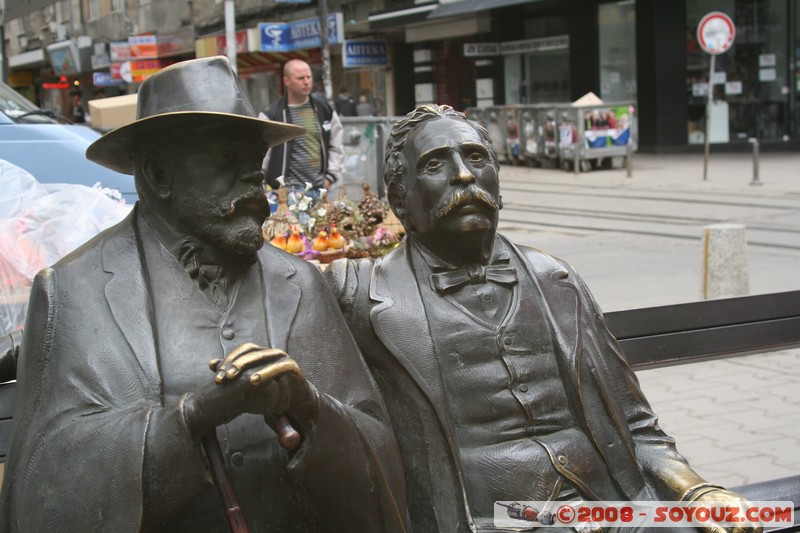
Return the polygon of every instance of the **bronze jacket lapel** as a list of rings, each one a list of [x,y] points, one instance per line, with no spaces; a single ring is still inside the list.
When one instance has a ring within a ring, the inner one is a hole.
[[[271,347],[289,351],[288,343],[291,327],[294,322],[302,292],[300,288],[292,279],[297,270],[282,255],[278,249],[266,243],[258,253],[263,279],[266,298],[265,305],[265,312]]]
[[[458,480],[465,516],[471,530],[474,526],[465,490],[464,474],[460,464],[460,455],[451,429],[452,425],[447,406],[443,382],[422,300],[411,265],[409,245],[406,237],[396,250],[375,263],[370,282],[370,299],[375,303],[370,312],[370,320],[375,333],[387,349],[405,369],[424,393],[438,418],[441,429],[456,465],[456,476]]]
[[[138,216],[136,208],[108,239],[103,248],[102,254],[103,268],[111,277],[105,287],[105,294],[114,319],[126,338],[141,367],[151,397],[158,397],[161,381],[158,369],[152,301],[144,272],[141,242],[136,228]],[[293,266],[279,255],[273,247],[264,246],[259,253],[264,282],[265,293],[269,295],[265,305],[270,338],[274,347],[286,350],[291,325],[294,320],[301,294],[300,288],[290,280],[296,271]]]
[[[557,349],[566,360],[571,384],[577,388],[579,382],[578,369],[582,353],[582,342],[580,328],[570,327],[568,325],[580,324],[581,316],[581,308],[579,304],[579,292],[568,272],[560,263],[550,256],[537,250],[524,253],[512,243],[505,240],[506,245],[513,250],[526,266],[529,275],[543,298],[548,321],[551,325]]]
[[[370,283],[370,299],[377,303],[371,308],[370,319],[376,334],[388,349],[404,367],[432,402],[440,418],[447,423],[449,419],[445,411],[446,401],[442,379],[433,344],[427,318],[417,286],[417,282],[410,266],[409,248],[405,239],[396,250],[375,264]]]
[[[103,270],[112,276],[105,286],[105,295],[115,321],[127,340],[133,354],[137,358],[143,374],[142,382],[148,392],[148,399],[152,402],[161,402],[161,380],[158,367],[153,318],[153,305],[143,268],[143,254],[136,226],[138,217],[136,207],[131,214],[115,229],[116,233],[109,236],[102,249],[102,260]]]

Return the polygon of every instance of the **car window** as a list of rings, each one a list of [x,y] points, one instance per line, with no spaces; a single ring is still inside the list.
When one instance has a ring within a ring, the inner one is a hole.
[[[15,122],[24,123],[44,123],[48,124],[59,123],[59,121],[53,113],[39,108],[12,89],[4,83],[0,83],[0,110],[7,117]]]

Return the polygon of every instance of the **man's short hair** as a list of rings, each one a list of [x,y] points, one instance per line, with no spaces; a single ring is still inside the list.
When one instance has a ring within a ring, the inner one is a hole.
[[[408,136],[413,129],[426,121],[441,118],[448,118],[464,120],[477,131],[489,152],[492,166],[499,167],[488,131],[478,123],[467,118],[465,114],[457,111],[448,105],[427,104],[418,107],[395,124],[391,131],[387,142],[383,173],[383,178],[389,192],[402,184],[407,172],[408,164],[405,160],[403,152]]]

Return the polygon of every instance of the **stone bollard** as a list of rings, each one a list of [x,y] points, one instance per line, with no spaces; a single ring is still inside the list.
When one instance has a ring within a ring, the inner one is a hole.
[[[703,241],[703,280],[702,293],[703,299],[711,299],[747,295],[749,291],[749,282],[746,243],[746,227],[741,224],[726,223],[710,225],[704,228]]]

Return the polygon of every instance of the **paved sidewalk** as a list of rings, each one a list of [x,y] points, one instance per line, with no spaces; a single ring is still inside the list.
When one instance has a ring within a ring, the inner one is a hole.
[[[678,449],[701,475],[712,481],[733,486],[800,474],[800,349],[795,349],[638,372],[641,385],[666,431],[677,439]],[[514,180],[517,187],[527,179],[546,184],[590,185],[674,196],[678,192],[719,193],[720,197],[737,199],[764,198],[788,203],[793,214],[787,223],[800,231],[800,153],[761,153],[759,186],[752,186],[753,170],[751,154],[711,154],[707,181],[703,181],[703,154],[677,155],[634,155],[633,178],[628,178],[624,169],[591,172],[577,175],[565,171],[502,166],[500,179]],[[604,310],[632,308],[699,299],[699,279],[676,279],[674,263],[662,264],[673,247],[675,255],[696,244],[653,242],[617,234],[582,234],[565,230],[529,232],[503,227],[501,211],[501,230],[517,242],[527,238],[530,244],[559,255],[579,268]],[[760,262],[751,259],[751,293],[800,289],[800,252],[792,251],[768,255]],[[762,272],[752,271],[769,262],[782,262],[781,268],[761,279]],[[633,248],[646,259],[637,259],[626,248]]]
[[[666,155],[634,154],[632,178],[628,178],[625,169],[618,166],[619,162],[615,162],[615,169],[576,174],[558,169],[534,169],[538,178],[545,176],[559,181],[586,180],[611,186],[630,187],[645,186],[656,190],[715,191],[762,195],[788,194],[795,197],[800,196],[800,153],[761,153],[759,168],[760,185],[750,186],[753,179],[753,156],[745,153],[717,154],[711,153],[709,160],[707,180],[703,180],[703,154],[672,154]],[[525,167],[504,166],[501,171],[501,177],[531,170]]]
[[[734,486],[800,474],[800,350],[797,349],[637,372],[644,391],[660,419],[662,428],[677,440],[678,449],[704,478],[728,486]]]

